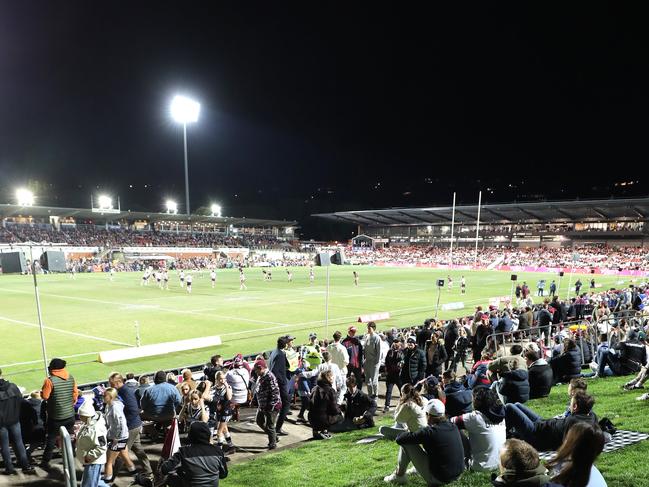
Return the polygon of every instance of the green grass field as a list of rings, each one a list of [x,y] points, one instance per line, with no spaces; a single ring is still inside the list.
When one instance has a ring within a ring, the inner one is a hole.
[[[392,442],[384,440],[365,445],[358,445],[355,441],[376,432],[377,428],[350,433],[338,434],[328,441],[311,441],[299,447],[273,453],[231,467],[229,476],[223,483],[233,487],[241,487],[257,485],[281,485],[285,487],[298,487],[306,485],[325,485],[333,487],[375,487],[384,486],[383,477],[391,473],[396,465],[397,446]],[[621,429],[649,432],[649,424],[646,413],[649,403],[634,400],[640,393],[622,391],[620,387],[628,378],[598,379],[589,382],[589,392],[596,397],[595,411],[599,417],[608,417]],[[596,463],[610,487],[649,487],[649,467],[646,462],[649,455],[649,441],[644,441],[614,452],[600,455]],[[567,403],[567,385],[554,387],[549,398],[531,401],[527,404],[545,417],[551,417],[563,411]],[[485,473],[466,472],[448,487],[484,487],[490,485],[490,475]],[[417,476],[413,476],[407,485],[424,487],[425,483]],[[378,424],[391,424],[390,418],[383,417]]]
[[[159,290],[153,281],[148,287],[140,286],[140,273],[117,273],[112,283],[106,274],[84,274],[72,279],[67,275],[38,275],[48,357],[62,356],[67,358],[71,372],[80,383],[105,379],[112,370],[138,373],[203,363],[215,352],[229,357],[238,352],[252,353],[272,348],[278,335],[290,332],[296,335],[298,343],[305,342],[308,332],[316,330],[321,336],[330,335],[337,329],[344,331],[360,314],[390,310],[393,319],[379,323],[379,328],[417,324],[434,315],[437,297],[436,279],[447,277],[448,272],[425,269],[354,267],[360,274],[360,285],[354,288],[351,267],[331,267],[329,326],[325,328],[325,268],[316,268],[315,284],[309,284],[307,268],[294,268],[294,282],[288,283],[284,270],[275,269],[273,282],[263,282],[261,269],[247,269],[248,290],[239,291],[238,270],[219,271],[216,288],[212,290],[208,273],[194,275],[193,295],[180,288],[176,274],[171,274],[170,291]],[[0,276],[0,332],[2,339],[0,366],[7,378],[29,389],[40,386],[44,373],[33,286],[31,276]],[[205,349],[107,365],[96,362],[98,351],[135,345],[135,321],[140,325],[141,344],[149,344],[220,334],[224,344],[216,349]],[[511,288],[508,272],[474,272],[466,271],[467,295],[460,295],[459,282],[462,273],[453,271],[454,289],[442,289],[440,304],[463,301],[465,310],[439,311],[439,317],[453,317],[472,313],[475,305],[487,303],[490,297],[509,295]],[[518,276],[533,288],[539,278],[552,279],[552,275],[526,274]],[[607,285],[616,283],[619,278],[598,276],[597,282]],[[567,290],[567,275],[561,285]],[[591,276],[581,276],[584,282]]]

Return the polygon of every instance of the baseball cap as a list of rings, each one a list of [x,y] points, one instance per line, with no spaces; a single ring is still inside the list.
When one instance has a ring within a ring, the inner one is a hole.
[[[309,332],[309,339],[316,338],[317,338],[317,334],[315,332],[311,332],[310,334]]]
[[[407,343],[412,343],[416,344],[416,339],[413,337],[411,336],[407,338]]]
[[[441,416],[445,414],[445,405],[438,399],[431,399],[428,403],[425,408],[426,413],[431,416]]]
[[[83,402],[79,408],[78,411],[79,416],[88,417],[93,417],[95,414],[95,407],[94,409],[92,398],[84,397]]]
[[[295,337],[291,335],[286,335],[283,337],[286,341],[290,341],[295,340]]]
[[[348,327],[348,331],[351,332],[356,332],[357,330],[356,326],[352,325],[351,325]]]

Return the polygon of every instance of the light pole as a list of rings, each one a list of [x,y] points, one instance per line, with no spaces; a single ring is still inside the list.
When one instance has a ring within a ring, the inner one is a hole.
[[[37,313],[41,342],[45,373],[46,377],[49,374],[48,369],[48,365],[43,323],[42,318],[40,299],[37,280],[35,262],[34,262],[32,246],[33,246],[33,242],[29,242],[30,258],[30,263],[34,286],[35,298],[36,303]]]
[[[190,98],[180,95],[176,95],[173,99],[170,106],[171,117],[178,123],[183,125],[184,168],[185,176],[186,215],[191,215],[190,206],[188,170],[187,130],[187,124],[197,122],[200,111],[200,104]]]

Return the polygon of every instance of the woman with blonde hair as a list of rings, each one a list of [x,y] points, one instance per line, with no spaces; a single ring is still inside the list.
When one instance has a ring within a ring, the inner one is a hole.
[[[406,431],[415,432],[428,424],[425,410],[428,400],[420,395],[415,386],[409,383],[402,385],[401,392],[401,397],[398,405],[395,411],[395,425],[391,426],[383,426],[379,428],[379,432],[386,438],[394,440],[400,434]]]
[[[115,477],[113,473],[113,467],[117,458],[121,457],[122,461],[126,464],[129,473],[134,473],[136,470],[134,465],[129,456],[127,445],[129,434],[126,418],[124,414],[124,405],[118,398],[117,390],[111,387],[104,391],[105,418],[107,426],[107,437],[108,447],[104,478],[104,482],[112,482]]]
[[[234,448],[228,427],[228,423],[232,418],[233,410],[232,412],[233,389],[226,380],[226,374],[222,371],[218,371],[215,375],[215,383],[211,390],[213,396],[212,401],[215,407],[216,412],[215,417],[217,425],[216,433],[219,445],[225,450],[233,450]]]

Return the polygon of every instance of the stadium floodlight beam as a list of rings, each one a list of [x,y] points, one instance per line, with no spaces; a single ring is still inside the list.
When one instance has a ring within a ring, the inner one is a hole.
[[[221,217],[222,215],[222,209],[220,205],[216,204],[212,204],[210,208],[211,208],[211,216],[216,217]]]
[[[187,123],[197,123],[200,111],[200,104],[190,98],[180,95],[176,95],[172,100],[170,107],[170,112],[174,121],[183,125],[184,156],[185,170],[186,215],[191,215],[189,197],[188,168],[187,141]]]
[[[33,206],[35,199],[33,192],[27,189],[23,188],[18,188],[16,191],[16,198],[18,206]]]
[[[166,200],[166,205],[167,213],[172,214],[177,214],[178,209],[177,204],[175,201],[171,200]]]
[[[104,210],[109,210],[113,208],[112,198],[106,195],[99,195],[97,200],[99,209]]]

